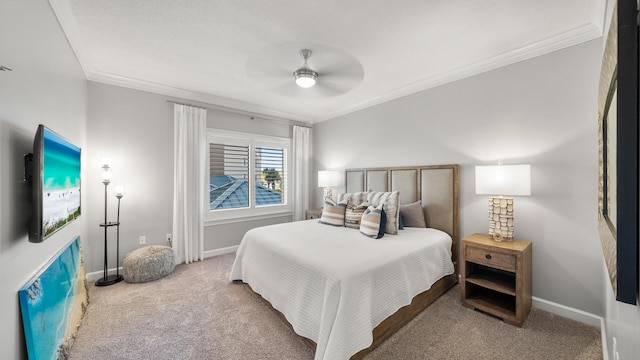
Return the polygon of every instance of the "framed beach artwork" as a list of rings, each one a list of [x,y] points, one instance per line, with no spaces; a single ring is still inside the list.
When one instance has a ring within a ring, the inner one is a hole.
[[[79,326],[88,302],[88,298],[79,237],[76,237],[48,262],[45,266],[18,291],[21,311],[28,356],[30,360],[53,359],[64,359],[70,349],[71,342]]]
[[[636,26],[636,1],[620,0],[615,8],[606,42],[601,69],[598,102],[599,130],[599,184],[598,229],[608,273],[616,300],[631,304],[636,304],[640,280],[638,264],[639,254],[638,240],[640,219],[639,214],[638,144],[638,30]]]

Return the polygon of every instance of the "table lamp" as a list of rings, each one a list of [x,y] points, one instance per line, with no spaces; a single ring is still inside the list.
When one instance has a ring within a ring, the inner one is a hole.
[[[495,195],[489,199],[489,236],[496,241],[514,241],[514,198],[505,196],[527,196],[531,195],[531,186],[530,165],[501,165],[479,166],[475,166],[475,193],[478,195]]]
[[[332,191],[331,187],[334,187],[338,185],[339,177],[339,171],[322,170],[324,171],[318,171],[318,187],[324,187],[323,202],[327,197],[332,198]]]

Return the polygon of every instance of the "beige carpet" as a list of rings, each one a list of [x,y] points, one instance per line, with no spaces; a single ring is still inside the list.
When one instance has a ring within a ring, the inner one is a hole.
[[[171,275],[153,282],[140,284],[120,283],[106,287],[96,287],[90,283],[90,303],[70,355],[71,360],[161,359],[313,359],[313,354],[293,332],[245,286],[229,283],[228,274],[235,256],[225,255],[189,265],[179,265]],[[365,358],[368,359],[602,359],[600,330],[537,309],[533,310],[522,328],[512,326],[490,316],[461,306],[459,286],[456,286]]]

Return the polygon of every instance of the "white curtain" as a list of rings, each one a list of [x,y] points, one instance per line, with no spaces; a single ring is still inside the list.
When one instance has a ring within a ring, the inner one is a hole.
[[[206,109],[183,105],[174,104],[174,183],[173,206],[173,240],[172,245],[177,257],[177,263],[189,263],[204,259],[203,241],[205,206],[205,201],[209,196],[205,193],[206,179],[207,144],[206,139]]]
[[[294,186],[293,191],[293,220],[298,221],[304,219],[305,210],[309,208],[309,192],[310,155],[311,147],[310,128],[293,125],[293,182]]]

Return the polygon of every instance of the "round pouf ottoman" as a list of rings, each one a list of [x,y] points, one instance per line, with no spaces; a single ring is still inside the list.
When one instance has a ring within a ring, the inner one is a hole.
[[[123,275],[124,281],[131,283],[141,283],[156,280],[169,274],[175,269],[175,256],[172,248],[164,245],[152,245],[139,248],[126,254],[123,261]]]

